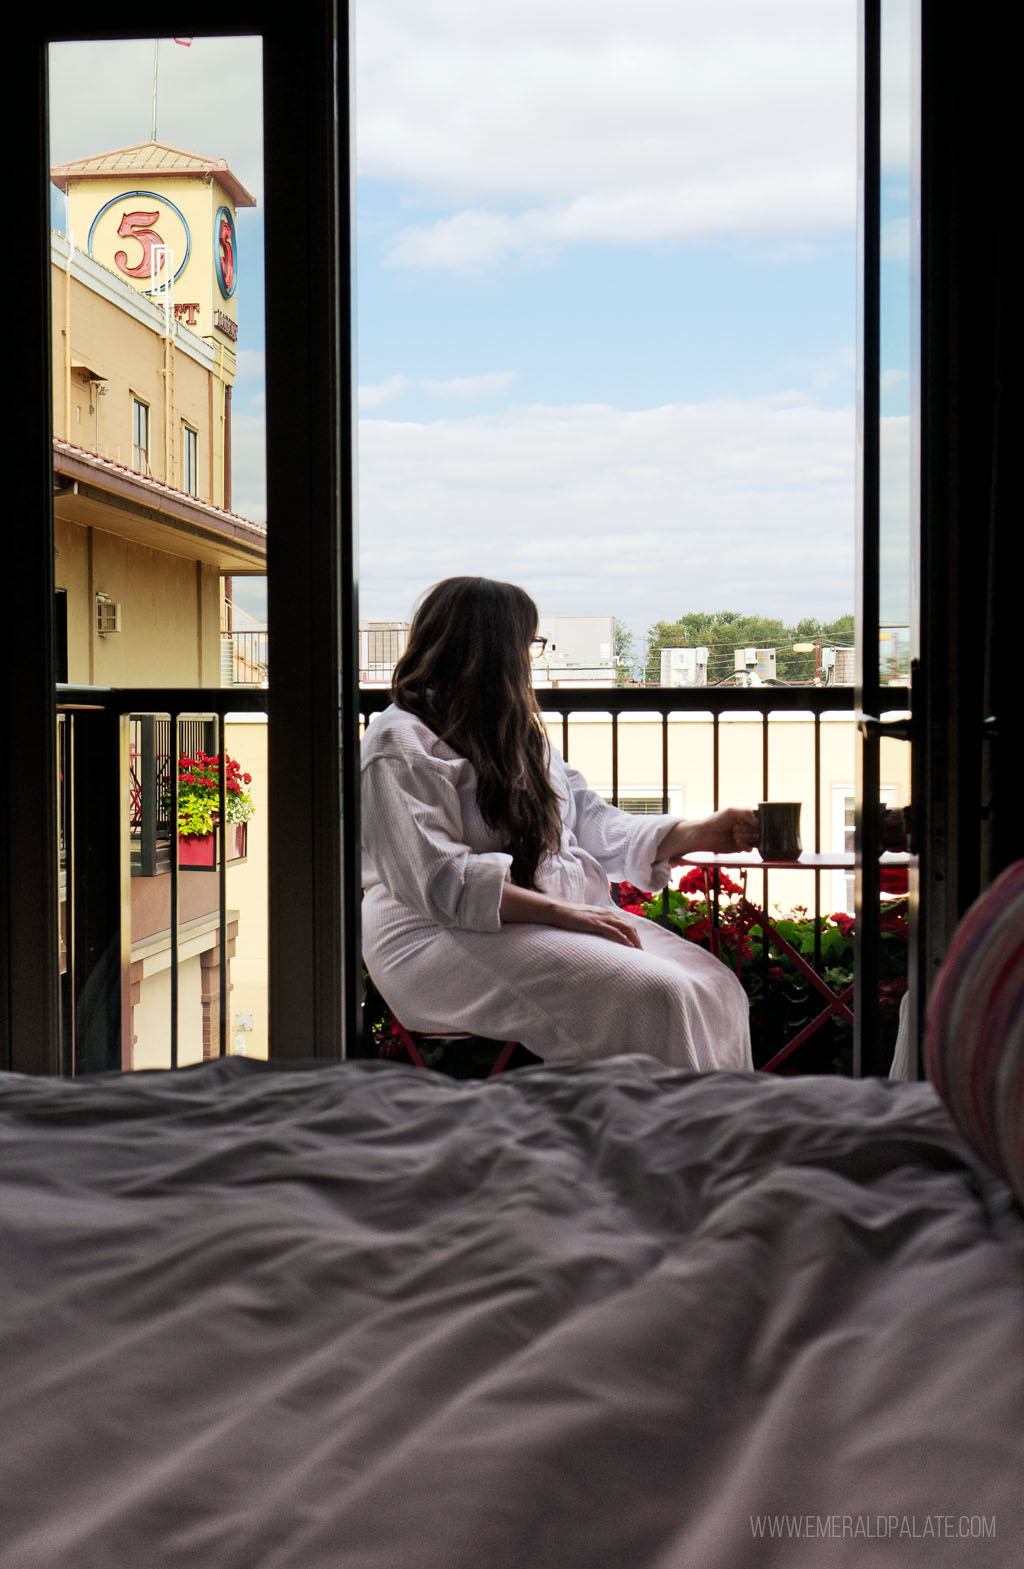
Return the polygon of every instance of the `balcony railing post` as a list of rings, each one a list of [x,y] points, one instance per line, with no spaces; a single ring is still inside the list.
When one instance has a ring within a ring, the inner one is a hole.
[[[138,751],[136,766],[140,793],[139,806],[139,873],[143,876],[154,876],[156,871],[157,807],[156,718],[150,714],[137,717]]]
[[[127,818],[124,795],[128,753],[128,715],[108,710],[75,715],[72,730],[72,839],[69,876],[74,1027],[73,1070],[78,1073],[120,1069],[124,1064],[129,1019],[130,891]]]
[[[221,1057],[227,1055],[228,1023],[228,1001],[227,870],[229,828],[226,809],[227,799],[226,774],[227,759],[225,725],[221,718],[218,754],[218,795],[220,823],[218,877],[218,939],[219,959],[218,980],[217,1055]]]

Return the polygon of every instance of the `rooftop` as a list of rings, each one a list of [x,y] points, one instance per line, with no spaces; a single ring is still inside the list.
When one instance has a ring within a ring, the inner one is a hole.
[[[125,175],[145,175],[151,178],[172,175],[186,175],[215,178],[227,192],[237,208],[254,207],[257,201],[233,174],[226,161],[179,149],[168,144],[151,141],[98,154],[53,166],[50,179],[59,190],[66,191],[69,181],[77,180],[115,178]]]

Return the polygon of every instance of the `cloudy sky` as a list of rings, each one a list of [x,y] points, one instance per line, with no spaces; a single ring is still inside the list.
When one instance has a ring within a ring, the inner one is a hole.
[[[852,608],[856,290],[856,0],[578,0],[357,0],[361,604],[365,618],[405,617],[421,589],[448,572],[478,572],[523,582],[546,613],[614,613],[641,633],[652,621],[703,608],[830,618]],[[197,39],[190,49],[161,44],[158,138],[226,159],[261,202],[258,41]],[[153,44],[58,45],[50,67],[54,162],[150,138]],[[235,401],[236,509],[262,518],[261,209],[239,215],[241,362]]]

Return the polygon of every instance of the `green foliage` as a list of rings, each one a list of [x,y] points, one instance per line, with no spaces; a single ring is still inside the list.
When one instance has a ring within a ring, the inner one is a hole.
[[[391,1015],[388,1006],[379,992],[364,964],[362,968],[363,988],[363,1024],[364,1040],[378,1048],[390,1031]]]
[[[624,623],[616,619],[614,625],[614,661],[616,674],[615,679],[616,685],[623,685],[635,679],[637,660],[632,633]]]
[[[855,633],[855,618],[852,612],[824,624],[815,618],[805,618],[798,622],[792,629],[795,641],[808,641],[819,640],[827,644],[833,643],[839,646],[852,646]]]
[[[755,907],[744,899],[740,885],[719,873],[720,960],[736,972],[749,998],[754,1067],[762,1067],[827,1007],[827,1000],[773,937],[754,923]],[[814,969],[817,936],[819,976],[837,993],[852,984],[854,975],[854,921],[845,911],[816,918],[800,907],[772,919],[777,933]],[[907,984],[907,900],[904,891],[906,873],[888,872],[889,885],[883,902],[878,1010],[882,1028],[881,1052],[891,1058],[896,1039],[900,1001]],[[662,923],[681,937],[710,950],[713,923],[700,870],[684,872],[680,886],[651,897],[623,882],[618,890],[623,907]],[[782,1066],[782,1071],[849,1075],[852,1070],[852,1030],[843,1019],[834,1013]],[[484,1077],[492,1064],[500,1043],[472,1037],[429,1042],[421,1051],[427,1064],[455,1078]],[[405,1051],[394,1045],[392,1015],[364,966],[363,973],[364,1036],[373,1054],[407,1062]],[[512,1060],[513,1065],[538,1060],[520,1047]]]
[[[749,998],[755,1068],[762,1066],[824,1011],[828,1001],[774,938],[751,920],[755,908],[743,899],[739,887],[723,877],[719,912],[721,960],[735,970]],[[772,919],[777,934],[814,969],[817,935],[819,976],[837,993],[852,984],[854,975],[854,922],[844,911],[816,919],[801,908]],[[900,1000],[906,987],[907,961],[906,898],[900,896],[886,900],[882,918],[881,969],[878,1008],[882,1024],[883,1052],[894,1049]],[[702,890],[702,876],[687,873],[683,887],[642,902],[641,912],[710,950],[712,918]],[[852,1029],[835,1013],[788,1059],[793,1071],[844,1074],[852,1072]]]
[[[206,836],[212,832],[219,814],[218,755],[199,752],[194,757],[180,756],[178,771],[178,834],[184,836]],[[228,825],[244,825],[255,809],[248,787],[251,783],[251,774],[243,773],[236,759],[225,757],[225,819]],[[171,804],[171,792],[169,788],[161,794],[161,807],[165,816],[169,815]]]
[[[735,611],[687,612],[676,621],[658,621],[649,629],[645,679],[654,684],[660,683],[660,653],[662,648],[707,646],[709,650],[708,681],[713,684],[734,674],[734,650],[743,647],[774,647],[777,652],[776,673],[779,679],[789,681],[811,681],[814,675],[814,653],[794,653],[792,644],[817,641],[845,646],[853,644],[854,618],[852,613],[825,624],[813,618],[805,618],[792,627],[777,619],[744,614]]]

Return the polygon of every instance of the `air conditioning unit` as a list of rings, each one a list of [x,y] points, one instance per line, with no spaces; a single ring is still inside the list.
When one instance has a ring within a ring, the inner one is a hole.
[[[821,676],[825,683],[833,685],[853,685],[855,680],[855,649],[846,647],[833,647],[823,646],[821,650]]]
[[[660,678],[662,687],[691,687],[707,685],[708,657],[709,651],[707,647],[684,648],[662,648],[660,656],[661,664]]]
[[[104,636],[120,632],[121,628],[121,606],[104,593],[98,592],[95,597],[96,609],[96,629],[97,633]]]
[[[776,650],[772,648],[743,648],[734,650],[734,671],[739,672],[747,672],[756,674],[763,680],[774,680],[776,676]]]

